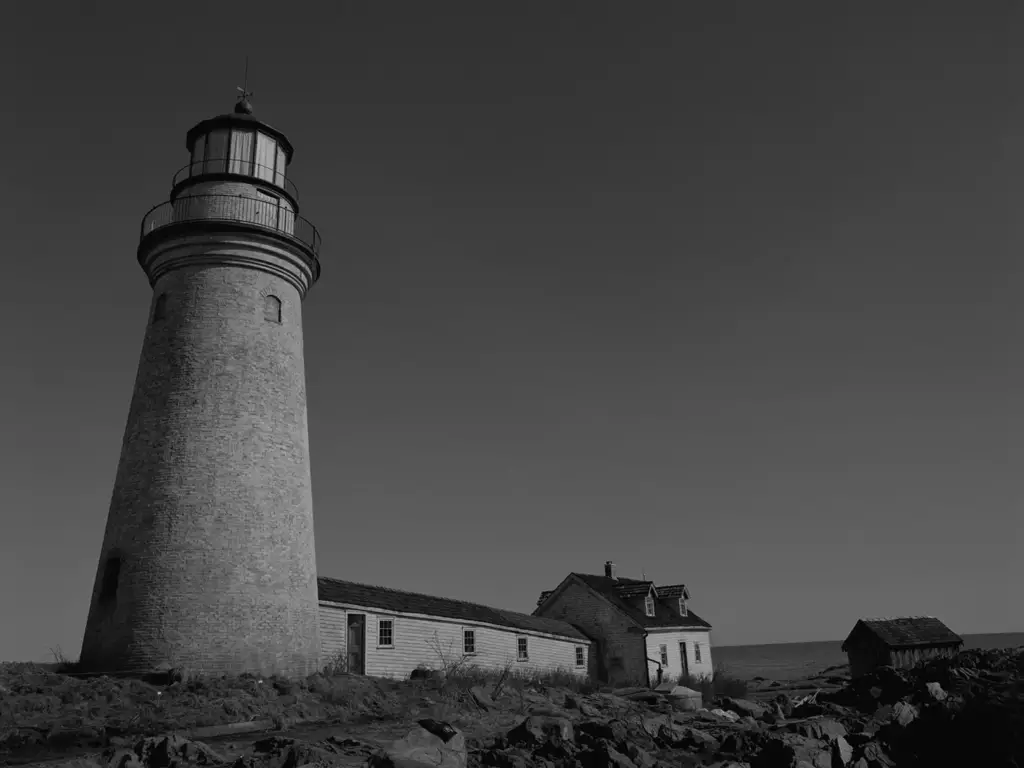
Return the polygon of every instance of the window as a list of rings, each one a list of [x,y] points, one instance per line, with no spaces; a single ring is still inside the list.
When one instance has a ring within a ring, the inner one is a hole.
[[[655,616],[655,604],[654,599],[652,595],[648,594],[645,600],[645,612],[648,617],[651,617]]]
[[[681,596],[679,599],[679,612],[681,616],[686,617],[688,614],[685,598]]]
[[[275,182],[277,186],[284,187],[285,173],[286,163],[287,165],[285,149],[279,144],[277,150],[276,167]]]
[[[699,643],[694,642],[694,659],[696,663],[701,663],[701,649]]]
[[[585,649],[583,646],[575,646],[575,663],[576,667],[584,667],[586,662],[586,658]]]
[[[277,149],[276,142],[268,135],[258,132],[256,136],[255,167],[255,171],[254,175],[258,178],[271,182],[274,182],[274,167],[277,154]]]
[[[166,309],[166,294],[160,294],[156,299],[154,303],[153,314],[152,318],[154,322],[162,319],[165,317]]]
[[[229,172],[235,174],[252,175],[253,142],[254,133],[250,131],[243,131],[233,130],[231,134]]]
[[[394,633],[393,620],[387,620],[383,619],[378,621],[378,647],[392,647],[394,644]]]
[[[470,630],[468,629],[463,631],[464,645],[463,653],[467,655],[474,654],[476,653],[475,646],[475,630]]]
[[[528,637],[517,637],[517,659],[520,661],[524,661],[528,660]]]
[[[190,175],[202,174],[203,170],[202,166],[205,150],[205,135],[201,135],[196,138],[193,147],[192,158],[192,166],[190,170]]]
[[[269,295],[264,298],[264,318],[268,321],[277,323],[281,323],[281,301],[277,296]]]
[[[106,561],[103,572],[99,600],[101,604],[107,604],[115,600],[117,592],[121,567],[121,559],[116,556],[112,556]]]
[[[220,129],[210,133],[207,140],[205,173],[225,173],[227,166],[228,149],[229,139],[229,133],[227,129]]]
[[[659,647],[661,664],[664,666],[668,666],[668,656],[667,645],[660,645]]]

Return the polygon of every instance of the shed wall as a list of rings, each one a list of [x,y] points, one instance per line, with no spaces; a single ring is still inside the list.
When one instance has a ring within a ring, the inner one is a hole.
[[[440,669],[457,662],[485,669],[501,669],[510,663],[512,673],[532,673],[561,671],[581,676],[586,676],[589,659],[589,644],[585,641],[505,628],[473,622],[463,622],[437,617],[420,617],[368,608],[320,601],[320,627],[323,657],[327,662],[346,657],[347,617],[350,613],[366,615],[366,650],[365,673],[373,677],[407,678],[415,668]],[[379,645],[379,627],[382,620],[393,620],[393,645],[385,648]],[[464,630],[473,630],[475,634],[475,653],[468,655],[463,653]],[[518,660],[517,646],[519,637],[527,638],[528,660]],[[583,647],[583,666],[576,665],[578,647]]]

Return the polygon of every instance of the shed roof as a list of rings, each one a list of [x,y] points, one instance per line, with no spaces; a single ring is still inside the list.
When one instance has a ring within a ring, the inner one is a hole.
[[[867,618],[858,620],[841,647],[844,653],[857,642],[858,635],[869,634],[880,640],[888,647],[893,649],[917,647],[963,645],[963,639],[951,630],[938,619],[930,616],[909,616],[888,618]]]
[[[349,604],[403,613],[413,613],[463,621],[481,622],[511,629],[545,633],[590,642],[589,638],[579,629],[567,622],[504,610],[453,599],[433,596],[323,577],[317,579],[319,600]]]
[[[571,575],[581,580],[589,587],[599,593],[620,610],[645,628],[676,628],[711,629],[711,625],[688,608],[686,617],[679,615],[679,597],[689,597],[688,592],[684,585],[674,585],[658,588],[651,581],[630,579],[621,577],[614,579],[605,576],[573,573]],[[653,585],[656,595],[654,617],[647,616],[643,606],[644,599]],[[541,593],[538,605],[555,591],[551,590]]]

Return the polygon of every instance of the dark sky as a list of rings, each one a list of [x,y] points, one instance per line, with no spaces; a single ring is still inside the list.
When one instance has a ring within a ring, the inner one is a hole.
[[[169,194],[171,175],[187,162],[184,133],[199,120],[231,109],[248,54],[256,115],[284,131],[297,147],[291,175],[323,237],[323,276],[303,305],[318,563],[321,574],[527,610],[570,571],[597,572],[612,558],[622,574],[690,586],[693,609],[713,623],[715,644],[841,639],[860,615],[935,614],[962,633],[1022,630],[1022,336],[1021,199],[1024,195],[1024,19],[1019,3],[625,2],[262,2],[234,3],[18,3],[5,26],[1,222],[7,235],[2,389],[4,524],[0,540],[0,658],[43,659],[54,645],[78,654],[149,303],[149,286],[135,259],[141,217]]]

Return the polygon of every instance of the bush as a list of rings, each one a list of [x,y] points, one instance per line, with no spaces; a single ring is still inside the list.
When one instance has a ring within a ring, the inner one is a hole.
[[[731,676],[724,665],[717,665],[711,676],[697,677],[686,674],[680,674],[676,684],[701,692],[705,705],[716,698],[721,697],[744,698],[748,691],[748,686],[746,681]]]

